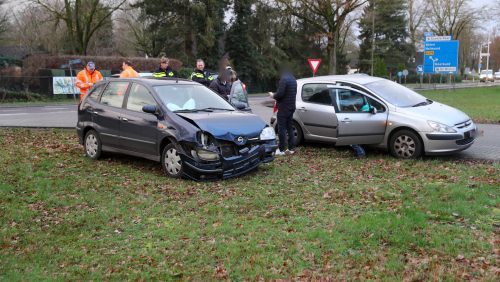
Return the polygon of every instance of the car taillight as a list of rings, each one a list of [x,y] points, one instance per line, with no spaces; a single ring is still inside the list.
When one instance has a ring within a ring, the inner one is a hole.
[[[275,101],[273,109],[273,113],[277,113],[278,111],[277,104]]]

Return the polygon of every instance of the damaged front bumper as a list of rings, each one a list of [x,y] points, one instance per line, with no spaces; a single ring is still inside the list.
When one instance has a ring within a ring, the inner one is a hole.
[[[225,179],[239,176],[255,169],[262,163],[271,163],[274,159],[274,153],[277,147],[276,139],[263,142],[239,147],[234,145],[233,144],[234,152],[229,152],[221,146],[219,148],[219,160],[215,161],[204,161],[187,153],[181,154],[181,158],[183,162],[184,166],[183,168],[185,176],[194,180],[202,180]],[[185,152],[188,150],[182,150]]]

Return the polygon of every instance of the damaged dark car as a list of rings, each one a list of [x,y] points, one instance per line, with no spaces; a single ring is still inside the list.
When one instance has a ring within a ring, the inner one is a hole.
[[[157,80],[153,79],[113,79],[96,84],[79,106],[77,130],[78,136],[87,156],[96,160],[105,152],[120,153],[150,159],[161,163],[166,174],[172,177],[184,177],[196,180],[224,179],[241,175],[253,170],[263,163],[268,163],[274,161],[274,152],[277,146],[275,132],[259,117],[247,111],[240,111],[211,90],[197,83],[188,80],[176,79]]]

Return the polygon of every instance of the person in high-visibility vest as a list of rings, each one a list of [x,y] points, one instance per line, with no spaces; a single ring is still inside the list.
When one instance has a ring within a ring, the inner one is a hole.
[[[121,78],[132,78],[139,77],[139,75],[132,67],[132,65],[130,61],[126,60],[127,61],[123,61],[122,66],[123,71],[121,72],[120,77]]]
[[[178,77],[177,73],[169,66],[169,59],[165,57],[162,57],[160,60],[160,64],[159,68],[155,71],[153,73],[153,77],[158,78],[166,77],[170,77],[173,78]]]
[[[207,71],[205,69],[205,64],[203,60],[199,58],[196,62],[196,67],[191,75],[191,80],[192,80],[206,86],[207,87],[209,87],[210,83],[214,80],[215,77]]]
[[[102,75],[99,71],[95,70],[95,63],[91,61],[89,62],[88,62],[85,68],[77,74],[75,86],[80,89],[80,102],[82,101],[85,96],[88,92],[88,91],[94,84],[103,79]]]

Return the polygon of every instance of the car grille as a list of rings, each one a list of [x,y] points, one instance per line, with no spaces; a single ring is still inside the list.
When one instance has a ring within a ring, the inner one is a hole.
[[[456,126],[459,130],[460,129],[470,126],[472,124],[472,120],[469,119],[469,120],[459,123],[455,124],[455,128]]]
[[[246,144],[244,145],[239,146],[234,143],[225,141],[218,140],[218,142],[220,146],[221,153],[224,158],[226,158],[243,155],[249,152],[253,147],[258,146],[264,143],[264,142],[257,138],[252,138],[254,139],[248,139]]]
[[[460,139],[462,140],[457,140],[456,143],[458,145],[466,145],[471,143],[475,140],[474,139],[473,137],[468,137],[470,138]]]

